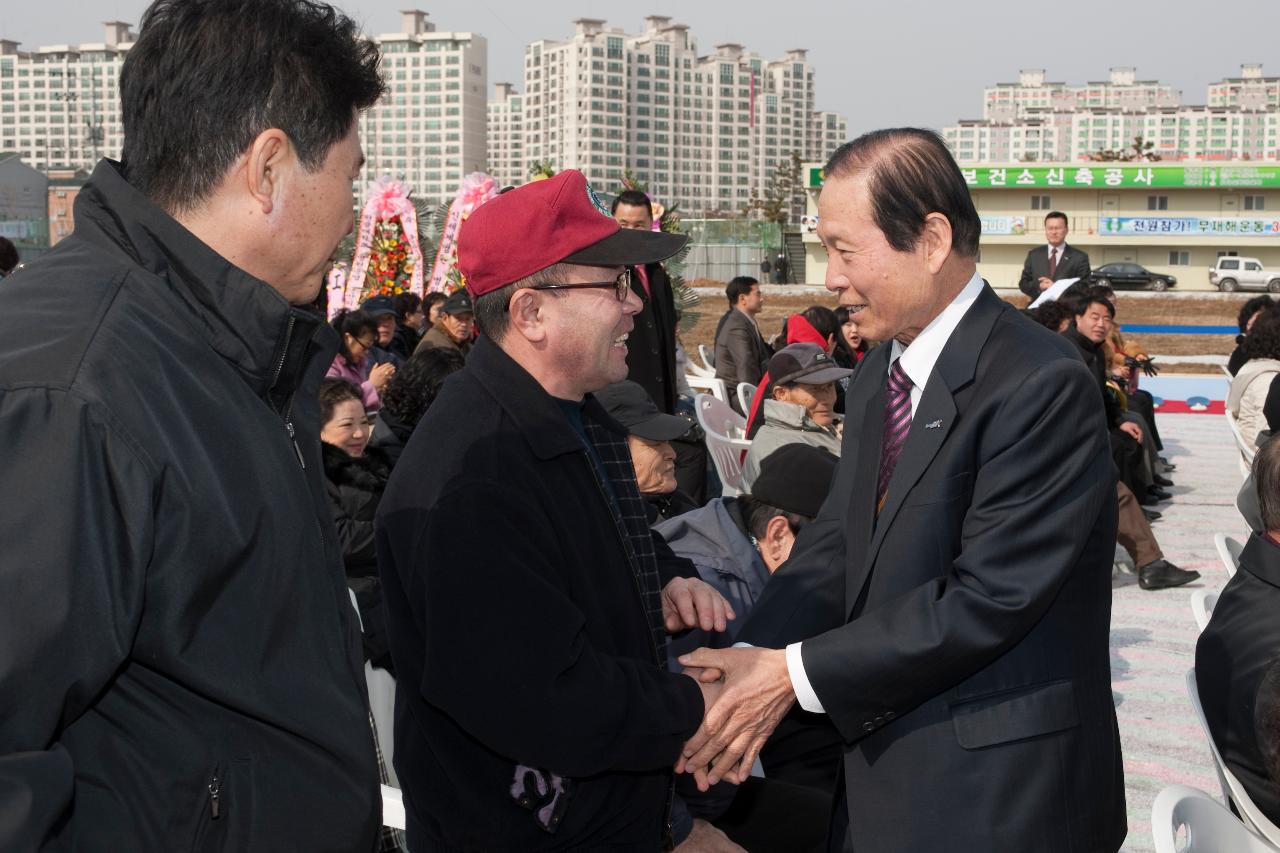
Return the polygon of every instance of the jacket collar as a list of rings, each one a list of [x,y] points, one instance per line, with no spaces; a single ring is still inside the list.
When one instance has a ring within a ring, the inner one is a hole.
[[[805,408],[802,405],[769,399],[764,401],[763,411],[766,423],[772,423],[786,428],[825,433],[835,435],[833,429],[819,425],[809,417]]]
[[[582,440],[566,418],[555,399],[522,367],[496,344],[482,336],[468,355],[464,372],[471,375],[486,389],[516,426],[537,457],[547,459],[584,450]],[[610,417],[592,395],[588,394],[584,402],[584,417],[604,426],[624,441],[627,434],[625,429]]]
[[[1262,581],[1276,587],[1280,587],[1280,548],[1256,533],[1252,533],[1247,541],[1241,554],[1239,569],[1248,572]]]
[[[286,398],[297,385],[308,358],[310,338],[323,323],[315,313],[291,306],[274,288],[231,264],[127,182],[118,162],[103,159],[75,201],[76,237],[125,253],[137,265],[167,282],[173,293],[192,311],[196,333],[237,369],[258,395]],[[321,350],[336,351],[336,334],[322,340]]]

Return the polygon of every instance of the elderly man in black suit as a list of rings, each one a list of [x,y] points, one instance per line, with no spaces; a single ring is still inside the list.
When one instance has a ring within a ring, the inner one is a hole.
[[[1252,534],[1241,555],[1239,569],[1220,594],[1209,623],[1197,642],[1195,665],[1200,698],[1211,736],[1229,770],[1238,778],[1253,801],[1272,822],[1280,824],[1280,670],[1280,622],[1274,617],[1280,605],[1280,442],[1269,442],[1260,449],[1252,467],[1264,531]]]
[[[1115,479],[1097,390],[1074,348],[1001,301],[975,271],[980,222],[962,176],[939,136],[927,130],[899,129],[872,132],[838,149],[826,166],[818,229],[829,258],[826,283],[869,337],[892,342],[869,354],[849,387],[842,459],[828,499],[816,520],[801,533],[789,562],[774,575],[738,638],[757,648],[702,649],[679,659],[706,680],[724,677],[724,690],[676,765],[703,783],[744,778],[765,738],[793,705],[827,716],[844,741],[843,786],[832,821],[830,849],[877,853],[947,850],[1117,851],[1126,834],[1122,761],[1110,682],[1108,640],[1116,517]]]
[[[1087,253],[1067,245],[1065,241],[1068,231],[1067,215],[1059,211],[1051,211],[1044,219],[1044,231],[1048,247],[1037,247],[1028,252],[1018,286],[1021,291],[1034,299],[1058,280],[1087,277],[1092,271]]]

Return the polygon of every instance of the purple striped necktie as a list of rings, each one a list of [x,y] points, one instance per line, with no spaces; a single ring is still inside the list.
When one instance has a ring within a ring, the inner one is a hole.
[[[889,375],[886,389],[885,414],[881,459],[877,481],[877,515],[883,506],[888,487],[912,422],[911,396],[912,382],[903,369],[900,358],[894,362]]]

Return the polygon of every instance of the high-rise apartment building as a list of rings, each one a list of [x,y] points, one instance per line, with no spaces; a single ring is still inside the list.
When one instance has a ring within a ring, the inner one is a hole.
[[[714,52],[700,57],[689,27],[657,15],[646,17],[644,31],[632,36],[600,19],[577,19],[573,37],[564,41],[538,40],[526,47],[522,123],[519,130],[491,127],[490,151],[511,150],[506,133],[523,136],[523,165],[545,161],[555,168],[580,168],[596,186],[613,191],[626,171],[648,186],[650,194],[668,204],[678,203],[685,214],[743,210],[793,151],[802,159],[822,159],[846,138],[848,124],[841,115],[814,111],[814,71],[803,49],[791,50],[781,60],[769,61],[737,44],[717,44]]]
[[[451,199],[465,174],[486,169],[487,43],[483,35],[467,32],[438,32],[422,10],[401,12],[402,32],[373,37],[382,54],[382,72],[387,84],[387,94],[360,118],[360,132],[367,160],[361,177],[369,181],[385,174],[404,179],[414,191],[414,197],[436,203]]]
[[[488,172],[501,186],[518,186],[528,179],[528,163],[524,156],[523,115],[523,96],[517,93],[512,83],[496,83],[495,88],[495,97],[488,102]]]
[[[32,51],[22,51],[18,42],[0,38],[0,151],[17,152],[29,166],[44,171],[54,167],[89,169],[103,156],[119,158],[123,141],[117,80],[125,57],[134,39],[129,23],[107,22],[103,43],[45,46]]]
[[[1152,152],[1164,160],[1280,160],[1280,78],[1262,76],[1261,64],[1245,64],[1238,78],[1229,78],[1209,85],[1206,105],[1181,105],[1177,91],[1155,81],[1138,81],[1132,68],[1112,68],[1109,81],[1076,86],[1044,81],[1044,71],[1022,71],[1018,83],[998,84],[985,90],[983,119],[963,120],[942,131],[959,162],[1074,161],[1091,159],[1098,151],[1128,149],[1139,136],[1153,144]]]

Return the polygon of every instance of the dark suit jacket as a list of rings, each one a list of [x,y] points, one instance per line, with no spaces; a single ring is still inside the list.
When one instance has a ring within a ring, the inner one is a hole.
[[[790,561],[773,576],[738,639],[774,649],[802,639],[804,671],[845,744],[844,771],[851,834],[858,853],[931,850],[1000,851],[1116,851],[1127,832],[1121,757],[1110,682],[1108,641],[1113,557],[1117,520],[1114,476],[1095,384],[1068,342],[1029,321],[985,287],[943,349],[923,394],[877,521],[874,490],[880,455],[890,345],[873,349],[848,388],[843,454],[830,495],[816,520],[802,531]]]
[[[1198,687],[1206,721],[1223,760],[1244,786],[1252,800],[1273,823],[1280,823],[1280,781],[1272,777],[1263,758],[1265,718],[1276,714],[1276,680],[1280,665],[1280,621],[1275,617],[1280,604],[1280,548],[1253,534],[1242,551],[1239,569],[1220,594],[1209,623],[1197,642],[1195,665]],[[1274,733],[1275,721],[1268,726]]]
[[[644,267],[651,287],[648,294],[636,271],[632,273],[631,289],[641,301],[643,310],[634,317],[634,326],[628,338],[628,379],[641,385],[660,409],[667,414],[674,413],[677,394],[676,385],[675,343],[676,317],[673,292],[670,280],[662,265],[655,262]]]
[[[1028,252],[1018,285],[1021,291],[1034,299],[1040,295],[1039,277],[1049,277],[1047,243],[1038,246]],[[1091,267],[1087,253],[1064,242],[1063,251],[1052,279],[1056,280],[1069,278],[1082,278],[1090,275]]]
[[[763,376],[772,354],[754,322],[743,311],[733,308],[721,319],[715,342],[715,368],[717,377],[725,381],[731,405],[737,410],[736,386],[743,381],[756,385]]]

